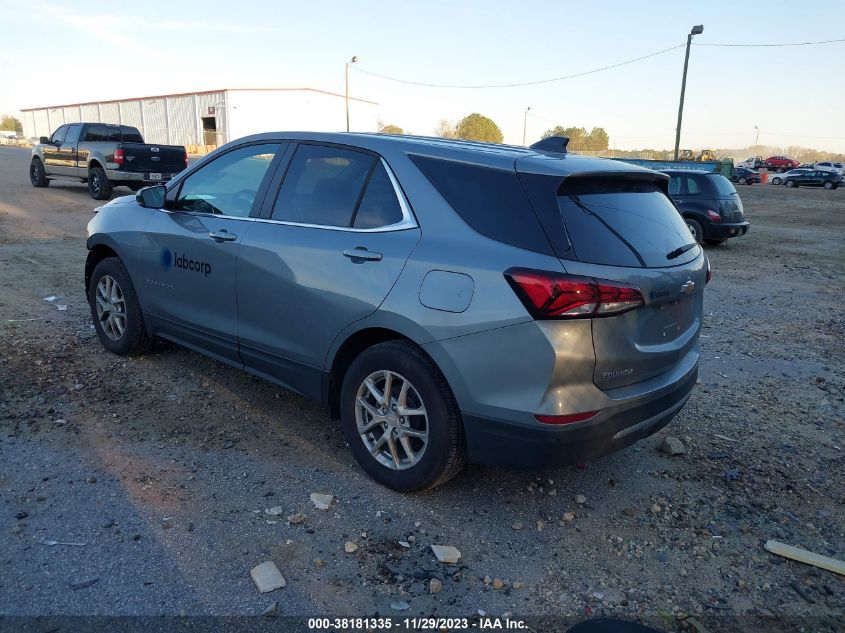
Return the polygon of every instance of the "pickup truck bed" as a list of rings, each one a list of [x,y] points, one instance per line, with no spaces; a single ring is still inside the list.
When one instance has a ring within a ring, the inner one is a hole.
[[[168,181],[187,165],[187,155],[184,147],[144,143],[140,133],[133,127],[96,123],[75,123],[64,125],[57,129],[49,139],[42,137],[41,143],[33,147],[30,175],[33,186],[46,187],[52,179],[74,180],[88,184],[89,194],[96,199],[109,199],[115,186],[127,186],[136,191],[145,186]]]

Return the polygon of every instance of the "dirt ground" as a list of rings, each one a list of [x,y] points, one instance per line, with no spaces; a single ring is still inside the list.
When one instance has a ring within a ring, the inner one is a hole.
[[[845,558],[845,319],[842,308],[845,250],[845,188],[833,192],[759,185],[739,189],[752,227],[747,236],[707,250],[715,273],[707,293],[699,385],[677,419],[658,435],[580,469],[568,468],[537,474],[470,467],[448,486],[407,497],[377,486],[354,464],[337,425],[321,407],[255,378],[167,343],[142,358],[120,358],[104,352],[94,335],[82,285],[85,227],[95,205],[81,184],[54,183],[46,190],[29,186],[25,150],[0,147],[0,615],[258,615],[276,600],[279,615],[496,615],[581,617],[600,613],[643,619],[665,630],[834,630],[845,625],[845,578],[770,554],[762,546],[770,538],[840,559]],[[273,559],[287,580],[286,588],[259,595],[248,570]],[[429,545],[454,544],[463,554],[458,566],[439,565]],[[658,449],[668,434],[684,441],[686,454],[672,458]],[[308,498],[312,491],[336,495],[329,511],[317,510]],[[430,594],[430,578],[442,581],[441,592]],[[286,516],[303,513],[304,521],[289,525]],[[345,542],[357,543],[357,552],[346,553]]]

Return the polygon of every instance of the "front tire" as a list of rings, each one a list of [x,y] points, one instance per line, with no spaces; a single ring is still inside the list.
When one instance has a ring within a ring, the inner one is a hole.
[[[149,345],[151,339],[146,329],[137,296],[128,272],[122,261],[115,257],[102,259],[94,269],[88,286],[88,298],[95,329],[102,345],[109,351],[118,355],[134,355],[143,353]]]
[[[40,188],[49,187],[50,180],[46,177],[46,173],[42,161],[38,158],[33,158],[30,167],[30,174],[31,184],[35,187]]]
[[[344,376],[340,397],[341,426],[354,456],[365,472],[380,484],[397,491],[406,493],[427,490],[447,482],[461,470],[466,460],[466,445],[460,414],[454,396],[440,371],[422,351],[405,341],[390,341],[368,348],[355,359]]]
[[[823,185],[824,189],[829,190],[833,190],[835,187],[833,182],[829,181],[825,181]]]
[[[695,241],[700,244],[704,243],[703,230],[701,225],[698,221],[691,219],[685,219],[686,225]]]
[[[741,178],[739,178],[738,183],[743,185],[748,184],[747,180],[743,177]]]
[[[109,180],[104,169],[98,166],[92,166],[89,170],[87,182],[89,193],[94,200],[106,200],[111,197],[113,190],[112,184]]]

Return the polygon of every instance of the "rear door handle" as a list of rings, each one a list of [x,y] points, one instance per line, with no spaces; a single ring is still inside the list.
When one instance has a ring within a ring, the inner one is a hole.
[[[237,234],[229,233],[226,229],[221,229],[221,230],[208,233],[210,237],[216,241],[221,242],[235,241],[237,238]]]
[[[347,249],[343,251],[343,255],[354,260],[381,261],[383,254],[367,250],[366,247],[357,247],[353,249]]]

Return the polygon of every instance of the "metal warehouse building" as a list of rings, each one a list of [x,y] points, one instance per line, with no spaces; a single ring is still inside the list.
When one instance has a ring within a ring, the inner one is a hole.
[[[191,151],[201,151],[250,134],[277,130],[337,131],[346,129],[346,106],[344,95],[309,88],[259,88],[255,89],[228,89],[51,106],[22,110],[24,135],[28,138],[48,136],[62,124],[82,121],[121,124],[138,128],[148,143],[184,145]],[[377,102],[349,97],[350,130],[377,132]]]

